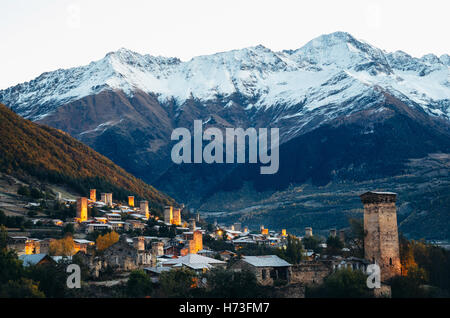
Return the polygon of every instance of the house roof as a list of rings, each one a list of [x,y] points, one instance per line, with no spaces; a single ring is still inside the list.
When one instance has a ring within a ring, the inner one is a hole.
[[[265,255],[261,256],[245,256],[243,257],[243,261],[248,263],[253,266],[258,267],[282,267],[291,266],[291,264],[282,259],[275,255]]]
[[[256,243],[256,241],[255,241],[250,238],[246,237],[241,237],[243,238],[240,238],[233,240],[233,243]]]
[[[203,256],[196,254],[188,254],[188,255],[174,259],[169,260],[165,262],[164,261],[164,265],[185,265],[192,268],[200,268],[209,267],[209,264],[225,264],[225,262],[212,258]]]
[[[95,242],[83,239],[73,239],[74,241],[75,242],[79,244],[90,244],[95,243]]]
[[[161,273],[166,271],[170,271],[172,269],[169,267],[148,267],[143,269],[146,271],[147,271],[157,274],[161,274]]]
[[[30,266],[35,265],[42,261],[44,258],[48,258],[49,256],[46,254],[32,254],[30,255],[21,255],[20,254],[19,259],[23,261],[23,266]]]

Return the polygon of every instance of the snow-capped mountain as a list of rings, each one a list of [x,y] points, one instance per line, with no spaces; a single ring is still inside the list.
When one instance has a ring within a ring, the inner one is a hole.
[[[245,201],[258,207],[267,203],[272,192],[278,204],[285,204],[285,191],[292,186],[310,184],[315,187],[336,184],[360,191],[361,183],[368,189],[377,188],[379,184],[392,184],[406,193],[417,186],[417,180],[422,180],[424,189],[442,187],[442,191],[430,191],[424,196],[434,202],[448,202],[448,163],[435,159],[450,157],[450,56],[429,54],[417,59],[401,51],[388,53],[344,32],[338,32],[317,37],[299,49],[276,52],[261,46],[197,57],[185,62],[178,59],[143,55],[124,49],[109,53],[102,59],[85,66],[45,73],[31,81],[0,91],[0,101],[24,117],[65,131],[109,158],[129,172],[153,184],[179,201],[195,207],[220,210],[235,205],[246,210]],[[195,119],[202,119],[205,127],[280,127],[280,168],[277,174],[260,176],[258,165],[216,165],[200,164],[175,165],[170,159],[172,129],[179,127],[191,128]],[[319,206],[321,215],[317,225],[334,224],[336,217],[345,218],[342,209],[318,199],[315,203],[308,198],[307,205],[294,207],[302,212],[312,206]],[[441,224],[445,232],[449,228],[438,213],[425,216],[434,224]],[[264,218],[279,214],[279,205],[268,208],[269,213],[261,214]],[[407,205],[408,213],[423,215],[423,210]],[[419,162],[431,162],[438,166],[433,172]],[[411,176],[410,184],[397,182],[406,175]],[[446,207],[436,204],[435,211],[443,211]],[[316,212],[309,225],[315,226]],[[342,194],[343,201],[347,202],[347,194]],[[412,224],[421,218],[411,218]],[[340,186],[336,186],[338,197]]]
[[[450,56],[446,55],[439,57],[429,54],[421,58],[415,58],[401,51],[387,53],[344,32],[337,32],[315,38],[299,49],[274,52],[261,45],[243,49],[196,57],[185,63],[178,59],[143,55],[124,49],[109,53],[102,59],[85,66],[45,73],[31,81],[0,91],[0,100],[25,118],[51,125],[66,131],[110,157],[121,165],[149,181],[154,180],[171,165],[167,160],[171,129],[181,126],[190,127],[194,119],[203,119],[206,125],[241,127],[279,127],[283,143],[337,120],[365,110],[371,110],[368,121],[390,110],[382,106],[388,98],[394,98],[409,108],[446,123],[450,123]],[[120,143],[126,144],[131,153],[124,154],[117,148]],[[115,145],[112,149],[107,145]]]
[[[179,108],[190,98],[201,102],[220,102],[226,107],[231,105],[234,96],[239,95],[244,99],[243,107],[247,110],[254,108],[258,110],[282,105],[287,108],[301,104],[301,109],[289,110],[282,116],[294,116],[301,120],[315,110],[373,93],[373,87],[379,87],[402,99],[408,99],[418,104],[430,115],[450,118],[450,56],[446,55],[439,57],[429,54],[419,59],[400,51],[387,53],[364,42],[357,40],[347,33],[337,32],[314,39],[299,49],[291,51],[274,52],[262,46],[253,47],[194,58],[184,63],[176,58],[168,58],[143,55],[124,49],[107,54],[104,58],[85,66],[46,73],[31,81],[0,91],[0,100],[21,115],[32,120],[41,120],[63,105],[106,90],[120,90],[130,97],[138,90],[156,95],[161,104],[174,100]],[[317,113],[327,113],[329,119],[335,116],[327,110],[322,110]]]

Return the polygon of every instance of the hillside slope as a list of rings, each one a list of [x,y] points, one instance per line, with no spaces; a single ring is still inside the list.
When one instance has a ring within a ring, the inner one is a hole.
[[[146,199],[155,205],[161,206],[174,201],[142,181],[134,177],[105,157],[65,133],[51,127],[36,124],[19,116],[2,104],[0,104],[0,169],[8,174],[19,175],[27,174],[49,182],[66,184],[81,194],[87,194],[89,188],[96,188],[102,191],[112,191],[117,199],[125,199],[127,195],[134,195],[139,198]]]

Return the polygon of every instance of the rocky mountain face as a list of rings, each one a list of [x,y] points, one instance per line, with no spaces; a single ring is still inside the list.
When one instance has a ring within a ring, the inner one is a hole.
[[[109,158],[129,172],[152,183],[178,200],[205,211],[228,211],[238,201],[248,202],[242,189],[249,186],[254,196],[262,199],[295,185],[308,184],[314,187],[343,183],[356,183],[404,175],[409,160],[424,157],[432,153],[450,153],[450,56],[426,55],[419,59],[400,51],[388,53],[341,31],[316,38],[299,49],[276,52],[261,46],[197,57],[184,63],[178,59],[143,55],[123,49],[108,54],[101,60],[82,67],[45,73],[34,80],[0,91],[0,101],[25,118],[64,130]],[[202,119],[205,127],[278,127],[280,131],[280,170],[276,175],[261,176],[257,165],[210,165],[206,164],[174,165],[169,158],[172,144],[169,136],[175,127],[191,128],[195,119]],[[220,209],[213,203],[220,197],[228,198]],[[331,226],[332,222],[321,226]]]

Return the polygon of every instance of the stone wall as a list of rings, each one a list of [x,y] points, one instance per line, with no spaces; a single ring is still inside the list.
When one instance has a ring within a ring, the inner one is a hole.
[[[332,271],[331,267],[327,265],[322,262],[311,262],[303,262],[297,265],[293,265],[291,271],[291,283],[301,283],[306,285],[323,284],[324,278],[328,276]]]

